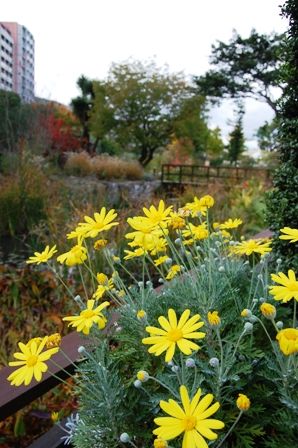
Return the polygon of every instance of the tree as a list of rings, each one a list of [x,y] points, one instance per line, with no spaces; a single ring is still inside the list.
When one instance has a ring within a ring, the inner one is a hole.
[[[150,162],[156,150],[167,146],[176,133],[181,137],[189,137],[184,133],[189,133],[191,128],[196,130],[191,133],[196,145],[201,151],[202,145],[199,136],[201,132],[198,126],[206,132],[207,126],[203,122],[202,112],[204,108],[204,101],[194,94],[191,88],[182,75],[178,74],[169,74],[167,70],[161,70],[153,63],[144,64],[139,61],[125,64],[112,65],[107,81],[101,82],[94,82],[94,90],[95,94],[94,105],[90,114],[90,128],[94,136],[99,139],[107,136],[125,149],[139,155],[139,162],[144,166]],[[183,118],[188,119],[188,124],[182,124]]]
[[[286,0],[282,8],[282,15],[289,19],[289,28],[286,34],[285,55],[286,64],[283,72],[285,84],[284,94],[281,100],[279,122],[279,138],[280,165],[276,171],[273,181],[274,189],[267,195],[267,221],[271,229],[274,233],[273,250],[276,258],[281,258],[283,262],[281,268],[286,269],[293,268],[297,273],[298,265],[298,260],[297,245],[289,243],[279,239],[280,229],[284,227],[298,228],[298,203],[297,199],[298,183],[298,111],[297,107],[298,101],[298,9],[296,0]]]
[[[82,144],[88,152],[93,152],[96,148],[97,142],[96,140],[92,147],[90,140],[90,136],[89,119],[93,104],[94,98],[93,81],[89,79],[82,75],[78,80],[77,84],[81,91],[81,95],[71,100],[71,105],[74,113],[79,120],[81,124],[82,128]]]
[[[268,151],[271,152],[277,150],[278,142],[277,143],[278,125],[278,121],[276,117],[269,123],[266,121],[264,125],[260,126],[256,134],[258,141],[259,148],[264,151]]]
[[[12,151],[16,149],[16,146],[23,130],[24,130],[23,121],[23,110],[20,97],[16,93],[3,90],[0,90],[0,150],[5,150]]]
[[[205,111],[206,107],[206,102],[205,98],[196,94],[192,94],[189,98],[185,98],[181,103],[180,110],[174,124],[174,134],[179,139],[187,139],[191,144],[193,148],[194,156],[206,152],[211,131],[208,128],[207,123],[207,119]]]
[[[267,103],[277,115],[278,110],[276,98],[276,88],[282,92],[284,88],[284,83],[281,77],[283,43],[284,35],[275,33],[267,34],[259,34],[253,29],[248,38],[242,38],[235,30],[229,44],[219,41],[214,45],[212,45],[212,51],[210,59],[213,68],[204,75],[199,77],[195,77],[194,81],[197,86],[199,93],[213,100],[225,98],[253,98]]]
[[[238,117],[234,128],[229,135],[229,142],[227,147],[228,151],[228,158],[230,161],[230,163],[236,165],[241,155],[245,150],[245,142],[243,128],[243,117],[244,111],[242,107],[240,107],[238,113]]]

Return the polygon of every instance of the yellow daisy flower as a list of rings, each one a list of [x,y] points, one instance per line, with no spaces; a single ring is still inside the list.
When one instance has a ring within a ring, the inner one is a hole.
[[[262,239],[251,239],[249,240],[237,243],[235,246],[231,247],[231,252],[236,254],[239,255],[245,255],[249,256],[253,253],[257,253],[263,255],[268,252],[272,250],[270,246],[271,242],[270,241],[266,241]]]
[[[125,238],[133,240],[129,245],[133,247],[136,246],[142,247],[145,250],[154,250],[156,246],[160,244],[159,240],[164,236],[165,230],[164,231],[159,228],[155,228],[147,217],[135,217],[133,218],[128,218],[127,221],[130,226],[136,231],[125,234]]]
[[[11,382],[11,385],[19,386],[24,383],[25,386],[29,385],[33,377],[38,381],[41,381],[42,374],[46,372],[48,368],[44,361],[50,359],[54,354],[58,352],[59,348],[57,347],[44,351],[43,351],[49,337],[44,337],[38,345],[35,341],[30,341],[30,344],[19,343],[18,345],[21,351],[16,353],[13,355],[18,361],[9,362],[9,366],[19,366],[19,368],[10,374],[7,379]]]
[[[285,234],[279,237],[279,239],[288,240],[292,243],[298,242],[298,229],[294,229],[289,227],[285,227],[282,229],[279,231]]]
[[[203,202],[198,198],[195,196],[193,200],[193,202],[187,203],[183,208],[184,210],[189,211],[190,211],[193,217],[196,217],[198,214],[199,213],[204,216],[206,215],[207,208],[208,208],[204,200]]]
[[[166,280],[170,280],[174,278],[180,271],[181,273],[181,266],[176,264],[172,266],[171,266],[166,277]]]
[[[206,228],[206,223],[196,226],[191,223],[189,223],[188,226],[188,228],[184,230],[182,230],[183,237],[188,238],[186,237],[190,237],[193,239],[197,240],[206,239],[208,236],[208,231]]]
[[[49,348],[59,347],[61,343],[61,339],[62,339],[60,334],[59,333],[55,333],[49,336],[48,337],[46,343],[46,348],[51,349]]]
[[[162,439],[171,440],[183,434],[182,448],[209,448],[204,438],[211,440],[217,439],[218,435],[211,430],[216,429],[221,429],[225,426],[223,422],[219,420],[208,418],[212,415],[219,409],[220,404],[217,402],[210,406],[214,398],[212,394],[208,394],[201,398],[201,389],[198,390],[194,397],[190,400],[187,389],[184,385],[180,385],[180,393],[182,406],[172,399],[168,401],[160,401],[160,406],[163,411],[167,413],[170,417],[158,417],[153,420],[159,427],[152,432]]]
[[[85,237],[89,237],[94,238],[101,232],[109,230],[114,226],[116,226],[120,223],[116,222],[111,222],[117,217],[114,208],[107,212],[106,208],[102,206],[100,213],[94,213],[94,219],[86,215],[84,218],[86,222],[84,223],[79,223],[78,230],[84,233]]]
[[[78,244],[81,245],[84,238],[86,234],[86,232],[83,228],[79,227],[75,227],[77,228],[73,231],[72,231],[66,235],[67,239],[73,239],[77,238]]]
[[[95,250],[99,250],[103,248],[108,244],[108,240],[104,239],[99,239],[95,241],[94,246],[93,246]]]
[[[184,228],[186,223],[185,220],[179,213],[175,212],[171,212],[170,217],[169,223],[168,225],[175,230],[176,229],[180,229]]]
[[[175,311],[172,309],[168,309],[168,319],[161,315],[158,319],[159,324],[163,328],[159,328],[151,326],[146,327],[146,331],[150,333],[150,337],[144,338],[142,341],[143,344],[149,344],[153,346],[148,349],[148,353],[152,353],[158,356],[166,351],[165,361],[170,362],[174,356],[176,345],[186,355],[190,355],[193,350],[197,350],[200,348],[197,344],[187,339],[201,339],[205,337],[205,333],[196,331],[204,325],[204,322],[200,321],[200,316],[198,313],[189,319],[190,314],[190,310],[186,309],[181,316],[179,322],[177,322],[177,317]]]
[[[108,291],[114,288],[114,284],[112,279],[108,279],[107,275],[103,273],[98,273],[96,276],[97,280],[99,284],[96,291],[93,295],[92,297],[98,300],[102,298],[106,291]]]
[[[35,263],[39,265],[39,264],[47,262],[57,251],[56,249],[56,245],[55,245],[50,249],[49,245],[47,245],[45,249],[41,252],[34,252],[34,256],[29,257],[29,259],[25,262],[28,264]]]
[[[164,252],[167,250],[168,243],[166,239],[162,238],[153,238],[152,243],[152,249],[150,249],[150,254],[154,256],[155,256],[159,253]]]
[[[213,197],[209,195],[207,195],[203,196],[200,200],[200,203],[203,205],[207,206],[207,208],[209,208],[213,207],[215,202]]]
[[[298,301],[298,282],[296,278],[295,274],[293,270],[288,270],[288,278],[284,273],[280,272],[276,275],[277,274],[271,274],[271,278],[274,282],[278,283],[283,286],[270,286],[269,292],[273,295],[275,300],[281,300],[284,304],[293,298]]]
[[[124,260],[128,260],[134,258],[143,256],[147,253],[146,252],[143,248],[138,248],[133,251],[128,250],[124,250],[124,252],[127,254],[124,256]]]
[[[281,330],[277,333],[276,338],[279,344],[280,350],[281,350],[283,354],[287,356],[295,353],[298,352],[298,329],[291,328],[287,328],[282,330]]]
[[[62,254],[57,257],[57,261],[61,263],[61,264],[65,263],[68,266],[73,266],[77,264],[82,264],[87,258],[87,249],[84,247],[78,244],[72,248],[67,252]]]
[[[163,200],[160,200],[159,205],[158,203],[158,208],[152,205],[148,209],[144,207],[143,206],[143,211],[151,225],[156,226],[164,226],[167,221],[169,220],[169,216],[172,210],[173,206],[169,206],[167,209]]]
[[[103,329],[105,326],[107,321],[105,317],[102,313],[102,310],[110,305],[110,303],[106,301],[101,304],[95,308],[94,307],[95,300],[88,300],[86,309],[82,310],[79,316],[68,316],[63,318],[62,320],[71,322],[67,325],[74,327],[78,332],[82,331],[86,335],[88,335],[93,324],[97,324],[99,329]]]
[[[232,220],[230,217],[228,220],[221,224],[219,224],[219,229],[225,230],[227,229],[231,229],[239,227],[243,222],[241,219],[236,219]]]
[[[157,266],[158,266],[166,262],[166,259],[167,261],[169,257],[166,255],[164,256],[162,256],[155,260],[154,261],[154,265]]]
[[[51,415],[51,419],[53,422],[54,423],[58,422],[60,418],[59,416],[59,412],[52,412]]]

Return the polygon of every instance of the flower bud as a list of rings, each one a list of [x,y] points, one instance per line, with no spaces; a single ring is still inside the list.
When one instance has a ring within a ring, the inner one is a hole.
[[[280,258],[279,257],[276,261],[276,262],[279,266],[282,262],[282,259]]]
[[[158,438],[154,440],[154,448],[167,448],[168,446],[168,445],[167,441],[163,439],[158,437]]]
[[[278,329],[282,329],[284,325],[285,324],[281,321],[277,321],[279,322],[276,322],[276,326]]]
[[[252,332],[253,328],[253,324],[250,322],[246,322],[244,326],[244,332],[248,333],[251,332]]]
[[[276,317],[276,308],[272,304],[265,302],[260,306],[260,308],[262,315],[268,319],[272,320],[273,319]]]
[[[159,278],[158,281],[158,283],[163,284],[164,283],[164,279],[163,278]]]
[[[182,239],[178,238],[176,239],[175,240],[175,244],[178,244],[176,245],[181,244],[181,240]]]
[[[145,310],[142,309],[138,311],[137,314],[137,319],[140,320],[145,319],[147,314],[146,314]]]
[[[143,370],[137,372],[137,379],[142,382],[144,382],[148,381],[149,377],[149,376],[148,372],[147,372]]]
[[[78,351],[79,354],[81,354],[85,352],[86,352],[86,348],[83,346],[79,346],[77,351]]]
[[[218,314],[218,311],[214,311],[212,312],[208,312],[207,317],[210,326],[211,325],[213,327],[218,327],[220,325],[221,321],[221,320]]]
[[[247,309],[243,309],[241,313],[241,317],[248,318],[249,318],[253,315],[252,314],[251,310]]]
[[[247,411],[250,407],[250,400],[247,396],[243,394],[239,394],[237,400],[236,399],[236,404],[237,406],[240,411]]]
[[[192,358],[188,358],[185,362],[186,367],[191,368],[195,367],[195,360]]]
[[[138,380],[133,381],[135,382],[133,383],[136,388],[138,388],[142,387],[142,382],[141,381],[137,379]]]
[[[176,373],[177,372],[179,371],[179,366],[175,365],[171,367],[172,372]]]
[[[170,257],[166,259],[165,264],[167,265],[171,265],[173,261],[172,258],[171,259]]]
[[[210,366],[214,368],[218,367],[219,365],[219,359],[215,357],[214,357],[210,359],[209,362]]]
[[[128,443],[130,440],[130,438],[128,434],[127,433],[123,433],[119,436],[121,437],[119,438],[122,443]]]

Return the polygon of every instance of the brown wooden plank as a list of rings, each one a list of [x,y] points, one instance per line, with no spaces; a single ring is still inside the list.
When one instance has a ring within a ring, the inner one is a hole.
[[[268,229],[265,230],[261,232],[260,232],[252,237],[252,239],[266,238],[270,238],[273,237],[273,232]]]
[[[65,447],[64,440],[61,440],[61,437],[67,435],[66,432],[57,425],[54,425],[53,427],[27,447],[28,448],[60,448]],[[62,428],[67,420],[67,419],[64,419],[61,423]],[[71,444],[67,444],[68,448],[70,448],[74,445]]]

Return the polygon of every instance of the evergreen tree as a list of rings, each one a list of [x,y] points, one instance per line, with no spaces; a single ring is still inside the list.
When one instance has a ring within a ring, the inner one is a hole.
[[[80,122],[82,127],[82,135],[83,145],[88,152],[95,151],[96,148],[97,140],[91,149],[90,137],[89,116],[93,106],[94,94],[93,85],[93,81],[89,79],[82,75],[77,81],[77,85],[81,91],[81,95],[71,100],[71,104],[73,112]]]
[[[243,128],[243,117],[244,111],[242,107],[240,107],[238,113],[238,117],[234,128],[229,135],[229,143],[227,148],[228,150],[228,158],[231,164],[236,165],[241,155],[245,150],[245,142]]]
[[[267,195],[267,220],[271,229],[274,233],[273,247],[276,258],[282,259],[284,269],[292,268],[297,271],[298,267],[298,260],[297,245],[289,243],[279,239],[279,230],[284,227],[298,228],[298,112],[298,86],[297,82],[298,76],[298,5],[297,0],[286,0],[282,8],[282,15],[289,19],[289,27],[286,38],[286,51],[285,55],[286,61],[283,72],[286,83],[286,87],[281,102],[280,107],[281,111],[279,121],[279,141],[280,159],[281,163],[275,174],[273,182],[274,189]]]

